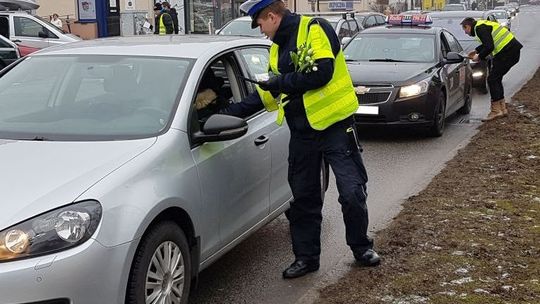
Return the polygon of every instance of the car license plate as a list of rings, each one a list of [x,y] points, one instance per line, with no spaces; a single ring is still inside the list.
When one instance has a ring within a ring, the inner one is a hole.
[[[379,108],[376,106],[364,106],[360,105],[356,112],[356,114],[363,114],[374,115],[378,115],[379,113]]]

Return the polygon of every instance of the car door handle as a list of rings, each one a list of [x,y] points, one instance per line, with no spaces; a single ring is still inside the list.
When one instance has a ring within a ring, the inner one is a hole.
[[[256,138],[254,142],[256,146],[259,146],[265,144],[267,141],[268,143],[269,137],[265,135],[262,135],[257,138]]]
[[[16,39],[11,41],[14,43],[20,43],[23,41]]]

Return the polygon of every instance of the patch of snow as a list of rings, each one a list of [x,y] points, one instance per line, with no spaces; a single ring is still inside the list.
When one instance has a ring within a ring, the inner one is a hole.
[[[456,270],[455,273],[458,274],[467,274],[469,271],[465,268],[460,268]]]
[[[496,235],[499,237],[503,237],[505,234],[501,232],[500,232]]]
[[[432,249],[435,250],[440,250],[443,248],[439,246],[433,246]]]
[[[502,289],[506,291],[512,291],[516,289],[512,286],[506,285],[501,287],[503,288]]]
[[[465,255],[464,254],[464,252],[462,251],[456,251],[452,252],[452,255],[461,256]]]
[[[536,159],[539,157],[534,155],[530,155],[526,157],[527,160],[531,160]]]
[[[536,197],[532,199],[534,200],[533,201],[537,203],[540,203],[540,197]]]
[[[502,279],[506,278],[510,276],[511,275],[507,273],[503,273],[501,276]]]
[[[455,296],[456,294],[456,292],[454,291],[446,291],[442,292],[439,292],[438,294],[450,296]]]
[[[474,290],[475,293],[479,293],[490,294],[490,292],[486,290],[479,288]]]
[[[473,279],[470,277],[466,277],[464,278],[453,280],[449,283],[456,285],[460,285],[468,283],[473,282]]]

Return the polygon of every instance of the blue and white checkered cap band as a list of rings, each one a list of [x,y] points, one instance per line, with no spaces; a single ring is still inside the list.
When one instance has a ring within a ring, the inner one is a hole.
[[[240,10],[246,13],[252,17],[253,17],[263,9],[273,3],[280,0],[248,0],[240,5]]]

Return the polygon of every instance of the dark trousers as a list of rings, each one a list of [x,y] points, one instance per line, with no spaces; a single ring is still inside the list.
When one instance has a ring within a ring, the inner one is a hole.
[[[352,123],[352,118],[337,123],[323,131],[307,130],[296,130],[291,126],[291,137],[289,147],[289,163],[288,180],[293,194],[294,200],[286,214],[290,224],[293,251],[297,259],[313,261],[318,261],[321,250],[320,239],[322,215],[321,180],[320,175],[322,157],[330,164],[336,178],[337,187],[346,230],[346,242],[354,252],[362,253],[367,249],[373,248],[373,241],[367,236],[368,220],[368,212],[366,202],[367,195],[366,190],[367,174],[358,148],[352,137],[346,132]]]
[[[503,50],[493,58],[492,63],[492,67],[490,73],[488,77],[488,85],[490,90],[491,100],[492,102],[497,101],[504,99],[504,90],[502,82],[504,75],[519,61],[520,57],[520,48],[514,47],[508,50]]]

